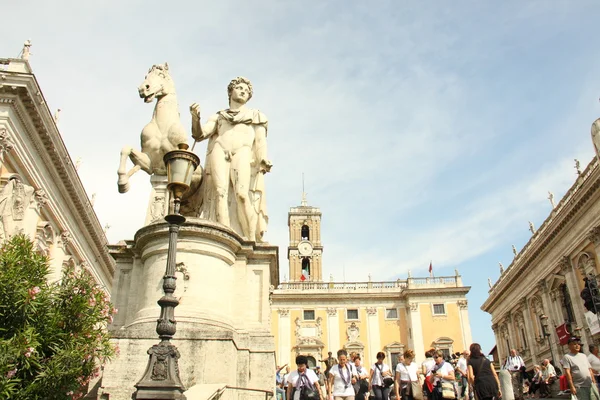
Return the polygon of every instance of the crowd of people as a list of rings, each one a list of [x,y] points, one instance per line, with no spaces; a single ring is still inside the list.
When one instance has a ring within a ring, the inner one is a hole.
[[[440,350],[430,349],[425,354],[425,360],[419,365],[414,361],[415,353],[410,349],[399,355],[394,369],[385,361],[386,355],[382,352],[377,353],[375,363],[365,365],[359,354],[338,350],[336,359],[330,351],[328,357],[319,361],[325,364],[325,371],[319,365],[309,369],[308,357],[301,355],[295,359],[296,369],[292,371],[288,365],[277,368],[276,375],[278,400],[499,400],[502,394],[499,376],[490,360],[482,353],[480,344],[473,343],[469,349],[448,357]],[[600,353],[597,345],[589,345],[589,355],[584,355],[579,337],[568,338],[569,351],[560,361],[561,370],[547,359],[527,373],[523,360],[513,348],[501,367],[509,373],[515,400],[523,400],[527,398],[547,398],[552,396],[551,387],[560,379],[563,394],[569,394],[580,400],[600,400]]]
[[[343,349],[338,351],[336,358],[330,351],[327,358],[319,361],[325,364],[325,371],[318,365],[311,369],[308,364],[308,357],[300,355],[295,359],[296,369],[292,371],[289,365],[277,367],[276,376],[278,400],[370,400],[437,400],[473,400],[476,393],[477,400],[491,400],[501,395],[498,376],[489,360],[482,354],[480,345],[475,343],[470,346],[470,350],[455,355],[455,359],[451,360],[440,350],[430,349],[425,354],[425,361],[419,366],[415,361],[415,352],[409,349],[399,355],[394,370],[385,361],[386,355],[382,352],[377,352],[376,361],[369,366],[365,366],[359,354],[353,353],[349,354]]]
[[[528,372],[524,362],[515,349],[510,349],[510,354],[503,363],[501,367],[510,373],[513,392],[515,400],[522,400],[528,398],[548,398],[553,396],[552,389],[555,384],[560,390],[556,394],[570,394],[580,400],[600,400],[600,356],[598,346],[594,345],[589,346],[589,356],[584,354],[580,338],[573,336],[567,340],[569,351],[560,361],[560,367],[556,366],[548,359],[544,359],[541,364],[533,366],[532,371]],[[561,375],[560,368],[564,371]]]

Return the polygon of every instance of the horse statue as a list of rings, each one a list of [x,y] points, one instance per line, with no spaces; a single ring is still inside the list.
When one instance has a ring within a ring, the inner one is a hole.
[[[123,147],[120,154],[120,164],[118,170],[118,189],[120,193],[126,193],[130,188],[129,178],[141,169],[149,174],[166,175],[166,170],[163,160],[164,155],[170,151],[177,149],[180,143],[188,143],[188,136],[180,120],[174,83],[169,73],[169,67],[167,63],[152,66],[138,90],[140,97],[144,99],[144,103],[150,103],[155,99],[157,100],[151,121],[141,131],[141,152],[130,146]],[[195,172],[192,186],[196,189],[200,182],[202,170],[200,165]],[[128,157],[135,165],[127,172],[127,161]]]

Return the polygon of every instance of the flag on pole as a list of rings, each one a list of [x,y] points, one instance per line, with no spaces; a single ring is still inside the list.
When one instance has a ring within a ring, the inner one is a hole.
[[[430,261],[429,270],[430,275],[432,276],[432,270],[433,272],[432,265],[432,261]]]
[[[303,268],[302,273],[300,279],[301,281],[305,281],[308,280],[309,276],[308,270],[304,269]]]

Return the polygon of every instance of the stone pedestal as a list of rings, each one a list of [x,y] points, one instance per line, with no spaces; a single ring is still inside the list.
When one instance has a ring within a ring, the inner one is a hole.
[[[172,342],[182,355],[179,360],[180,378],[187,389],[201,385],[221,384],[254,389],[272,390],[275,364],[275,343],[270,331],[270,308],[269,299],[270,287],[278,285],[278,249],[274,246],[245,241],[233,231],[221,225],[205,220],[190,218],[180,229],[177,254],[177,288],[174,294],[181,301],[175,312],[177,331]],[[162,279],[165,269],[168,245],[168,225],[164,223],[153,223],[142,228],[136,233],[134,241],[111,246],[111,253],[118,263],[113,290],[113,300],[119,312],[111,328],[115,343],[119,345],[120,353],[104,370],[100,393],[111,400],[130,399],[136,382],[142,377],[148,361],[147,349],[159,342],[155,329],[160,310],[157,301],[162,295]]]

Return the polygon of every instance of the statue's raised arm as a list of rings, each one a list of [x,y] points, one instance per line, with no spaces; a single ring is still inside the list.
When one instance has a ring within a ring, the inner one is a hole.
[[[216,132],[218,116],[217,113],[210,117],[206,124],[202,128],[200,118],[200,107],[198,103],[193,103],[190,107],[190,112],[192,116],[192,136],[195,141],[201,141],[208,138]]]

